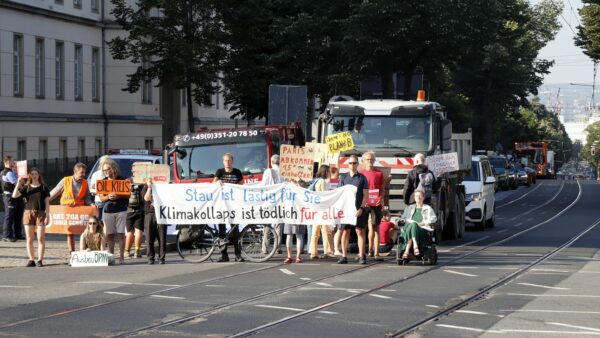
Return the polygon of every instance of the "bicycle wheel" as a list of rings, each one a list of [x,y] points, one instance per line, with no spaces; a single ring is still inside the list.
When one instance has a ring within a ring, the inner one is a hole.
[[[270,225],[247,225],[242,231],[240,235],[239,242],[243,258],[251,262],[264,262],[273,256],[277,249],[277,243],[279,243],[278,235]]]
[[[215,248],[214,241],[214,229],[207,225],[193,225],[179,230],[177,237],[177,249],[180,256],[185,260],[189,262],[198,263],[205,261],[211,256]]]

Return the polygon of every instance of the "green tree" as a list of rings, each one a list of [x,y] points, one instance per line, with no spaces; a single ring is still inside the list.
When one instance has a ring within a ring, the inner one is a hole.
[[[584,6],[579,11],[582,25],[577,27],[578,32],[575,38],[575,45],[581,47],[584,53],[592,59],[596,63],[600,61],[600,0],[582,0]]]
[[[210,97],[219,90],[217,85],[222,64],[227,55],[227,49],[224,43],[224,35],[222,19],[216,5],[218,1],[208,0],[138,0],[134,6],[128,6],[125,0],[110,0],[114,7],[111,13],[115,16],[117,22],[127,33],[123,36],[117,37],[108,42],[113,59],[127,60],[139,65],[134,73],[128,74],[126,91],[135,92],[139,90],[141,84],[152,79],[159,79],[158,86],[167,86],[187,90],[187,110],[188,128],[190,132],[195,131],[192,98],[198,104],[211,105]]]
[[[591,124],[586,128],[587,136],[585,145],[581,147],[581,150],[579,154],[582,159],[586,160],[595,168],[596,172],[600,172],[600,121]],[[594,155],[592,155],[591,150],[592,146],[595,143],[597,147],[596,151]]]

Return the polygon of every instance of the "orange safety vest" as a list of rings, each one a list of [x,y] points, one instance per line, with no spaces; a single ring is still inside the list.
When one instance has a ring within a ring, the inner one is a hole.
[[[64,178],[64,183],[63,192],[60,201],[61,205],[85,205],[85,198],[88,187],[87,180],[83,179],[80,191],[76,197],[74,197],[73,190],[73,176],[69,176]]]

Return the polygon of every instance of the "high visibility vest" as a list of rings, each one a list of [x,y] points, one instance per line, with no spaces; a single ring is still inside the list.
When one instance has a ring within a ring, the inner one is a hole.
[[[77,196],[74,196],[73,191],[73,176],[69,176],[64,178],[64,183],[63,192],[60,201],[61,205],[85,205],[85,198],[88,187],[87,180],[83,179],[82,183],[81,188]]]

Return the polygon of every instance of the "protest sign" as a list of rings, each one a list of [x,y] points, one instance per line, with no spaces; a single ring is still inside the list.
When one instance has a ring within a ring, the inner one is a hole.
[[[311,180],[313,177],[313,169],[314,163],[313,154],[308,151],[306,147],[299,147],[288,145],[281,145],[280,154],[280,176],[287,179],[295,179],[300,178],[304,180]]]
[[[45,233],[62,234],[75,234],[77,235],[83,233],[87,225],[88,220],[91,215],[98,215],[98,209],[94,206],[74,206],[50,205],[49,209],[50,215],[50,223],[46,225]]]
[[[330,153],[339,153],[345,151],[354,149],[354,144],[352,136],[350,132],[343,132],[335,134],[326,136],[325,140]]]
[[[329,165],[333,165],[337,167],[339,159],[339,153],[330,153],[326,144],[313,142],[305,142],[305,148],[307,148],[309,152],[313,154],[313,160],[319,164],[319,166],[324,164]]]
[[[98,180],[96,183],[96,194],[101,195],[115,194],[118,195],[129,196],[131,192],[131,181],[127,180]]]
[[[111,263],[114,263],[114,256],[106,251],[72,251],[70,259],[70,265],[73,267],[88,267],[107,266]]]
[[[276,224],[280,223],[295,224],[356,224],[356,212],[355,203],[356,187],[351,185],[341,187],[331,191],[316,192],[305,189],[291,183],[262,186],[244,186],[229,184],[196,184],[152,185],[157,220],[158,224],[200,224],[207,223]]]
[[[431,171],[437,176],[443,173],[456,171],[459,170],[458,157],[457,152],[441,154],[430,156],[426,158],[426,163]]]
[[[17,174],[18,178],[27,178],[28,176],[27,161],[18,161],[16,162],[17,170]]]
[[[170,183],[170,169],[169,165],[163,164],[155,164],[147,162],[136,162],[132,164],[133,184],[142,184],[146,183],[146,180],[149,179],[156,183]]]

